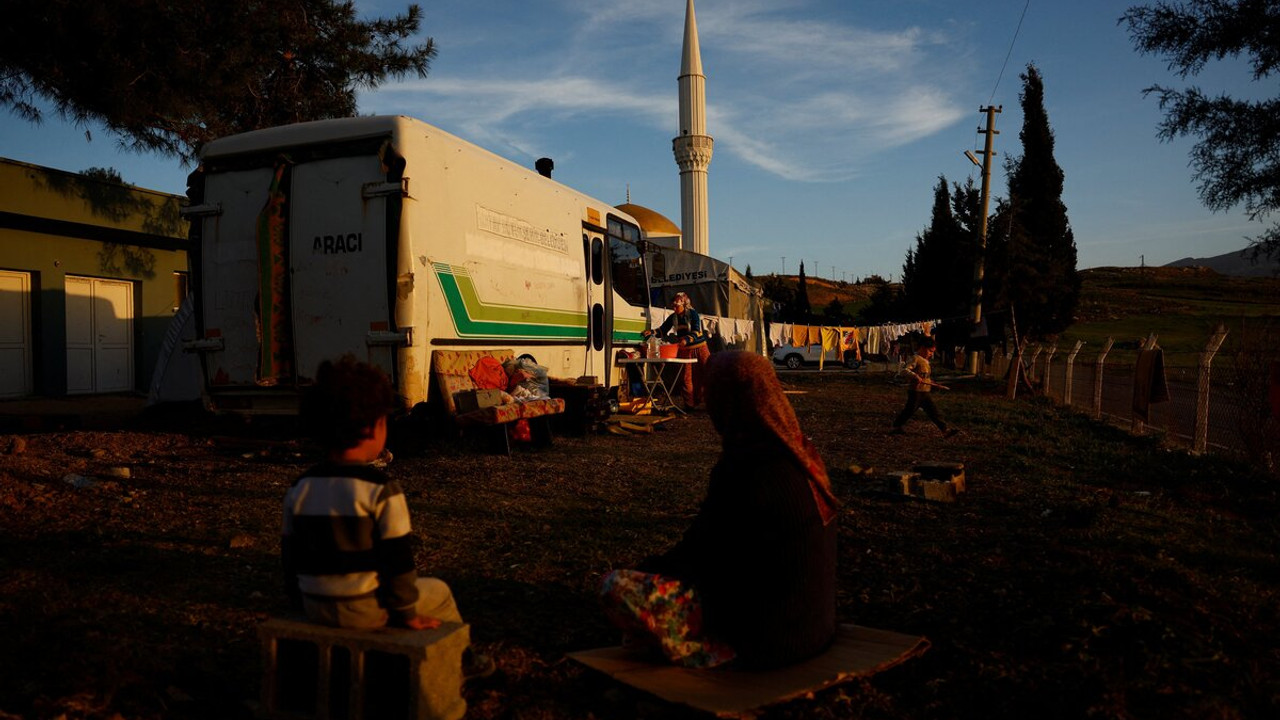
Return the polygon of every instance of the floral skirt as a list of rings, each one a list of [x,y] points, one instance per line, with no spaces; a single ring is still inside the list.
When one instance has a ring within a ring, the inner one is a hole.
[[[631,570],[616,570],[606,576],[601,591],[602,604],[609,619],[624,632],[624,646],[657,648],[671,663],[693,668],[710,668],[731,661],[735,656],[732,647],[703,635],[702,607],[695,590],[672,578]]]

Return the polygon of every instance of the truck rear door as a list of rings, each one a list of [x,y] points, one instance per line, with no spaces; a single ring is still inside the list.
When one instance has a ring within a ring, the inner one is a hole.
[[[376,154],[315,160],[294,167],[290,193],[290,282],[296,371],[301,381],[313,378],[319,362],[349,353],[379,367],[394,379],[393,347],[370,340],[391,329],[390,282],[393,273],[388,261],[395,258],[387,232],[387,196],[378,190],[385,184],[380,162]]]

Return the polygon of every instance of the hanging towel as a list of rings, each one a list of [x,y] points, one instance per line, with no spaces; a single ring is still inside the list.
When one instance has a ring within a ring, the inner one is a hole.
[[[1171,399],[1165,375],[1162,348],[1157,348],[1140,351],[1135,370],[1132,411],[1143,421],[1149,423],[1151,418],[1151,404],[1168,401]]]
[[[256,236],[258,259],[258,304],[259,353],[257,381],[260,385],[274,385],[282,379],[289,379],[293,374],[293,349],[288,277],[287,191],[291,162],[285,155],[277,158],[265,205],[257,217]]]
[[[797,324],[793,326],[792,335],[792,346],[798,347],[802,347],[808,344],[808,326]]]
[[[876,327],[868,327],[866,337],[866,351],[873,355],[881,353],[881,335],[880,328]]]
[[[819,328],[822,351],[819,362],[819,370],[823,369],[825,359],[830,351],[839,348],[841,334],[838,328],[828,327]]]

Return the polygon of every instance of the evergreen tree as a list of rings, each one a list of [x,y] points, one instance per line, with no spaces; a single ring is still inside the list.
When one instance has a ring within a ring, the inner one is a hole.
[[[812,313],[812,309],[808,295],[806,274],[803,261],[801,261],[799,269],[798,286],[796,291],[794,311],[796,322],[807,322]]]
[[[747,264],[745,271],[745,277],[749,280],[753,279],[752,269],[750,264]]]
[[[824,307],[823,312],[824,317],[837,325],[845,322],[847,318],[843,304],[838,297],[833,297],[831,301]]]
[[[795,300],[795,291],[776,274],[772,274],[763,278],[760,283],[763,295],[771,303],[774,320],[784,322],[790,319]]]
[[[1044,106],[1043,79],[1035,65],[1029,65],[1022,75],[1023,89],[1020,97],[1023,113],[1023,126],[1019,136],[1023,146],[1023,154],[1006,162],[1010,198],[1005,208],[1010,215],[1002,220],[1006,226],[1002,250],[1008,255],[1002,260],[1003,276],[999,278],[1003,300],[1014,309],[1021,332],[1033,337],[1043,337],[1061,332],[1071,324],[1079,297],[1081,281],[1076,267],[1077,253],[1073,235],[1062,198],[1064,175],[1054,156],[1054,138]]]
[[[881,279],[872,292],[869,302],[858,311],[855,321],[865,324],[879,324],[902,318],[900,286],[885,282]]]
[[[973,177],[968,177],[964,185],[953,184],[952,199],[952,210],[959,232],[956,242],[956,264],[952,278],[954,283],[949,295],[954,301],[941,316],[969,322],[972,316],[972,305],[974,297],[974,270],[981,254],[985,265],[985,253],[982,247],[982,215],[981,188],[975,184]]]
[[[350,0],[296,0],[284,4],[254,0],[178,3],[161,0],[118,0],[86,3],[79,0],[6,0],[0,32],[0,103],[29,121],[40,122],[39,100],[51,101],[59,115],[77,123],[101,122],[129,148],[191,158],[206,141],[232,133],[300,121],[356,115],[356,92],[411,73],[424,78],[436,49],[430,39],[412,43],[422,18],[420,7],[411,4],[404,15],[360,21]]]
[[[930,224],[923,232],[917,234],[915,247],[909,251],[903,268],[902,279],[902,308],[913,320],[933,315],[937,306],[943,302],[947,274],[953,265],[954,239],[958,233],[952,213],[949,186],[946,176],[939,176],[935,188]]]
[[[1280,97],[1239,101],[1224,95],[1212,98],[1195,86],[1182,91],[1154,84],[1143,92],[1156,94],[1165,117],[1159,128],[1159,136],[1166,141],[1190,134],[1201,138],[1189,154],[1203,204],[1216,211],[1242,205],[1252,220],[1261,220],[1280,209]],[[1132,40],[1140,52],[1167,56],[1168,66],[1183,78],[1201,73],[1210,60],[1244,55],[1250,58],[1254,82],[1261,81],[1280,70],[1280,4],[1272,0],[1203,0],[1185,3],[1160,3],[1130,7],[1119,20],[1127,24]],[[1280,222],[1253,239],[1253,259],[1267,256],[1280,263]]]
[[[916,237],[916,247],[909,252],[903,268],[901,310],[912,319],[956,318],[967,314],[972,291],[972,272],[980,229],[980,194],[970,178],[964,186],[955,183],[949,189],[945,176],[940,176],[934,191],[934,200],[930,226]]]

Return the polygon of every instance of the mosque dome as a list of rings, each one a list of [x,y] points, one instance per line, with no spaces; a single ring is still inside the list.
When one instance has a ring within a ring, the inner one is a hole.
[[[681,231],[680,227],[663,215],[648,208],[628,202],[617,206],[618,209],[632,216],[638,223],[644,235],[651,238],[662,237],[674,237],[679,238]]]

